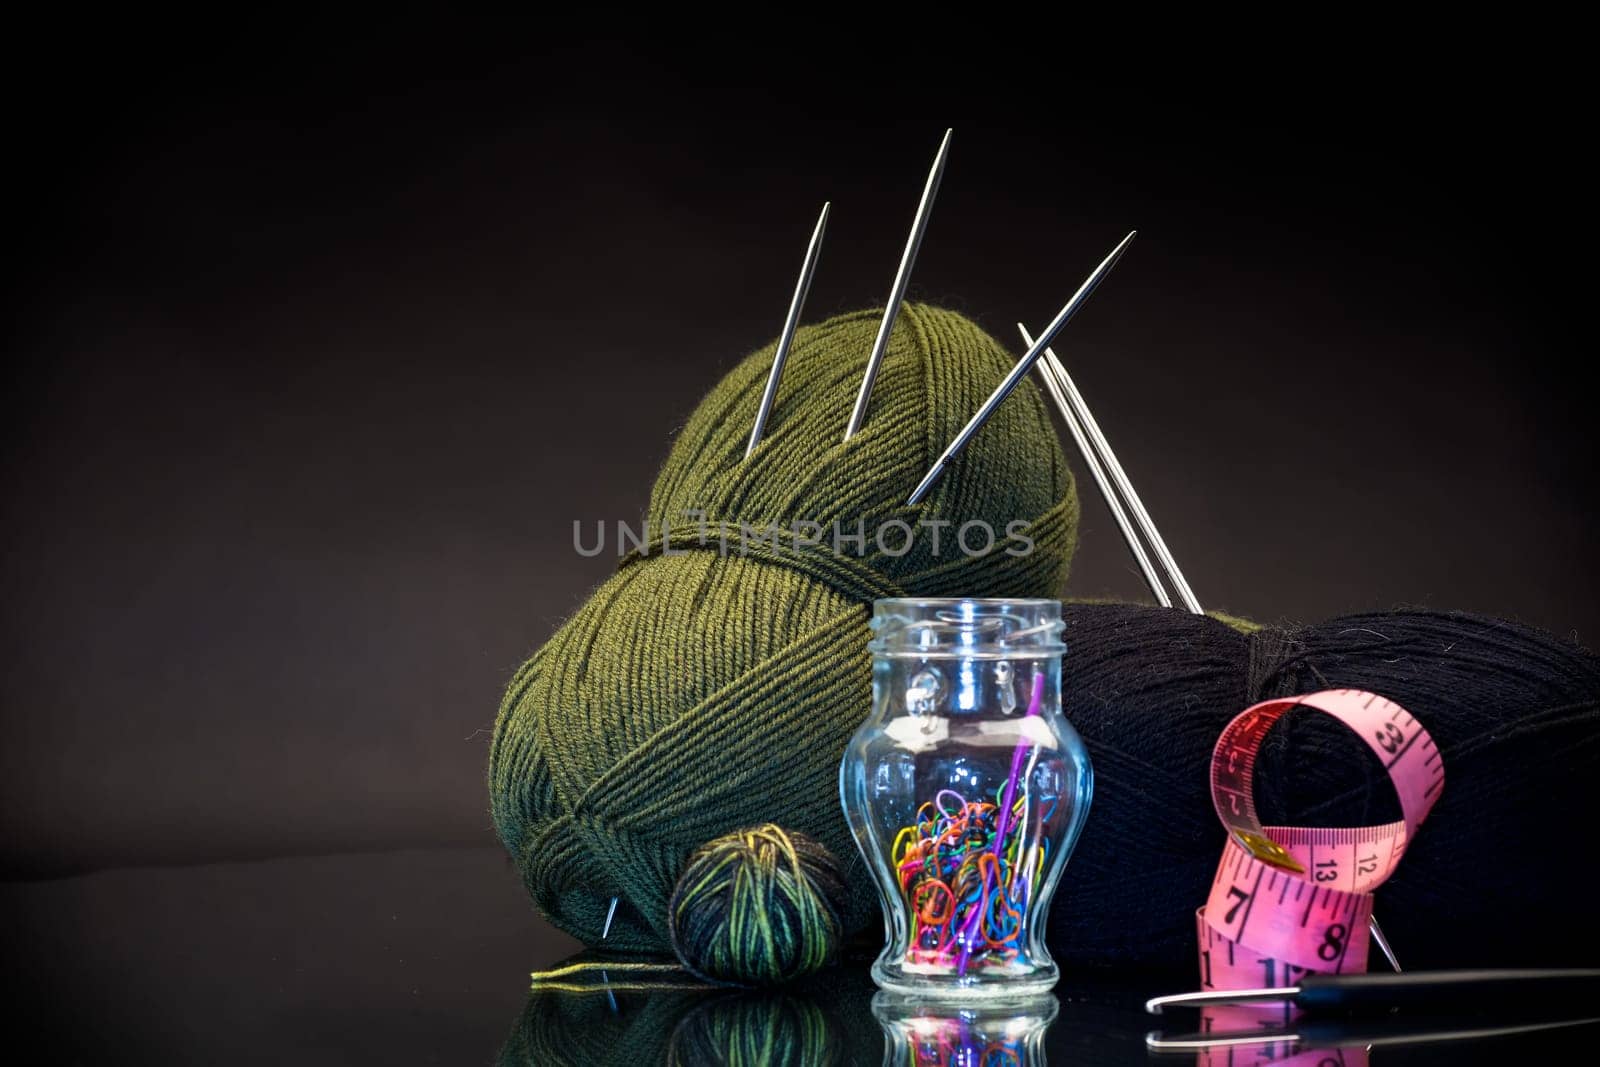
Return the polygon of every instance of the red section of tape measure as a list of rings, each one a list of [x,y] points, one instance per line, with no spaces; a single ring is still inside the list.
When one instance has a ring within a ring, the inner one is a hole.
[[[1214,804],[1230,836],[1205,906],[1197,913],[1202,987],[1223,989],[1291,985],[1305,973],[1352,973],[1366,970],[1372,890],[1391,875],[1414,834],[1442,791],[1444,772],[1437,748],[1425,729],[1404,708],[1376,694],[1355,690],[1332,690],[1262,703],[1247,709],[1226,727],[1214,750],[1211,773]],[[1254,764],[1266,734],[1278,719],[1299,706],[1335,717],[1362,738],[1384,764],[1401,802],[1402,820],[1381,826],[1338,829],[1261,826],[1253,801]]]

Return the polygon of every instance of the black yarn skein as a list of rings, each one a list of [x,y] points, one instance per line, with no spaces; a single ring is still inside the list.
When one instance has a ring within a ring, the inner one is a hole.
[[[1329,688],[1361,688],[1397,701],[1421,720],[1440,747],[1447,771],[1444,793],[1389,881],[1377,890],[1377,913],[1406,968],[1593,965],[1600,961],[1600,923],[1592,910],[1588,859],[1597,841],[1595,791],[1600,785],[1600,659],[1576,643],[1516,623],[1467,613],[1404,611],[1346,616],[1295,630],[1264,629],[1248,636],[1216,620],[1167,609],[1111,604],[1065,605],[1067,653],[1063,663],[1063,709],[1090,749],[1096,776],[1095,800],[1087,826],[1056,895],[1050,922],[1051,952],[1066,965],[1193,967],[1196,909],[1203,903],[1225,839],[1208,792],[1211,749],[1224,724],[1253,702]],[[1293,712],[1270,733],[1256,771],[1256,800],[1266,823],[1358,827],[1398,819],[1398,803],[1382,766],[1344,727],[1324,716]]]

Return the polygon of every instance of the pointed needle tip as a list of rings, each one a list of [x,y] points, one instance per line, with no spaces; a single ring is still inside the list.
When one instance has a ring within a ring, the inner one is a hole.
[[[859,431],[864,423],[875,378],[886,350],[900,305],[904,300],[911,272],[925,232],[932,206],[940,185],[947,160],[951,129],[947,129],[945,137],[931,166],[902,256],[868,360],[856,401],[845,431],[844,440],[848,441]]]

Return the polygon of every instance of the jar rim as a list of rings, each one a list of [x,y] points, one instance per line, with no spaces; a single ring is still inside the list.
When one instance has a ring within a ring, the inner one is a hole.
[[[949,606],[963,604],[992,605],[1009,605],[1023,607],[1041,607],[1054,606],[1059,608],[1062,601],[1052,598],[990,597],[891,597],[874,600],[875,609],[880,605],[904,605]]]
[[[997,659],[1055,657],[1065,651],[1060,600],[1044,598],[966,597],[900,597],[875,600],[871,625],[875,633],[868,647],[877,657],[960,658]]]

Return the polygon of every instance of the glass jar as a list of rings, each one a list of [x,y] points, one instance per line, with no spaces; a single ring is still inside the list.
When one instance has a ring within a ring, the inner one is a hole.
[[[1061,623],[1059,602],[1049,599],[904,599],[877,600],[873,617],[873,711],[845,749],[840,776],[844,813],[881,893],[887,946],[872,967],[872,978],[884,989],[901,994],[1014,997],[1047,991],[1059,976],[1043,940],[1051,895],[1087,816],[1093,777],[1085,745],[1060,712]]]

